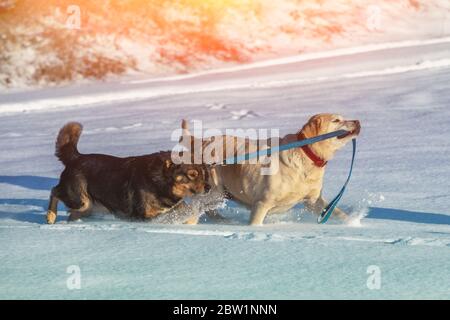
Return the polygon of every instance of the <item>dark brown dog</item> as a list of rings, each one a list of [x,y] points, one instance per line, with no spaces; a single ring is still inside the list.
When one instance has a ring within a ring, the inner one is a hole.
[[[184,197],[205,192],[209,187],[207,183],[207,171],[200,165],[174,164],[171,160],[171,152],[161,152],[149,155],[121,158],[100,154],[79,154],[77,145],[82,129],[81,123],[68,123],[60,130],[56,143],[56,155],[65,166],[58,185],[52,189],[47,216],[47,222],[51,224],[55,223],[57,214],[57,204],[60,199],[70,210],[69,220],[76,220],[91,213],[94,208],[102,207],[119,216],[131,219],[151,219],[181,204]]]

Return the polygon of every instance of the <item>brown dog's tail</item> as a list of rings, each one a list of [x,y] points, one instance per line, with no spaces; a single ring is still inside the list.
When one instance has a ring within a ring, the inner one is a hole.
[[[67,166],[71,162],[75,160],[80,154],[77,148],[77,144],[82,131],[82,124],[75,122],[70,122],[60,129],[56,142],[56,149],[55,154],[62,163]]]

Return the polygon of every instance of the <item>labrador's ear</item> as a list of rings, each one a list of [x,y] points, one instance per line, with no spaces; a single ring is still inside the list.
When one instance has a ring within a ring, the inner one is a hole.
[[[181,128],[184,130],[189,130],[188,128],[188,124],[186,120],[184,119],[182,119]]]
[[[321,132],[323,120],[321,116],[315,116],[312,122],[312,127],[314,134],[315,135],[319,135]]]
[[[298,134],[302,133],[305,137],[312,137],[317,135],[317,131],[318,125],[317,120],[317,116],[312,116],[307,122],[298,133]]]
[[[323,124],[323,116],[319,114],[315,115],[309,119],[309,120],[302,130],[304,131],[304,133],[307,137],[311,137],[316,136],[322,133],[322,129],[326,129],[327,128],[322,128]]]

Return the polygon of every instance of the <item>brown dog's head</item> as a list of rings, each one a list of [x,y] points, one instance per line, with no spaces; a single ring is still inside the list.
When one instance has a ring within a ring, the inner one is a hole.
[[[336,151],[343,147],[346,143],[355,137],[360,133],[361,126],[359,120],[345,120],[341,115],[335,114],[319,114],[310,118],[308,122],[304,126],[300,132],[305,138],[310,138],[319,135],[328,133],[339,130],[346,130],[348,133],[344,135],[312,144],[310,147],[318,156],[327,161],[331,159]]]
[[[171,193],[178,198],[182,198],[209,191],[210,187],[207,181],[208,179],[207,172],[203,165],[187,164],[175,164],[170,160],[166,160],[164,164],[164,168],[166,176],[171,183]]]

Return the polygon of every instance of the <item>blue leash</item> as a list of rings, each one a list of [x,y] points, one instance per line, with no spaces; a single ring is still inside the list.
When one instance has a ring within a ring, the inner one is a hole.
[[[236,164],[243,161],[255,158],[262,156],[269,155],[273,153],[285,151],[291,149],[298,148],[303,146],[308,145],[325,140],[335,137],[343,135],[348,132],[344,130],[339,130],[333,132],[317,136],[302,140],[289,143],[271,148],[260,150],[250,153],[238,156],[229,157],[223,161],[223,164]]]
[[[327,207],[323,209],[322,213],[319,216],[317,222],[320,224],[325,224],[333,212],[345,191],[346,188],[349,182],[352,172],[354,161],[356,150],[356,139],[352,139],[353,150],[351,164],[349,174],[346,181],[340,191],[338,195],[329,203]]]
[[[285,151],[290,149],[297,148],[315,143],[321,141],[346,134],[348,132],[344,130],[339,130],[333,132],[298,141],[267,149],[250,153],[243,155],[230,157],[224,160],[222,164],[224,165],[231,164],[236,164],[243,161],[255,158],[261,156],[270,155],[273,153]],[[352,139],[353,150],[350,170],[346,181],[341,189],[339,193],[328,205],[322,212],[319,216],[317,221],[320,225],[326,223],[336,207],[343,195],[351,177],[355,157],[356,149],[356,139]]]

